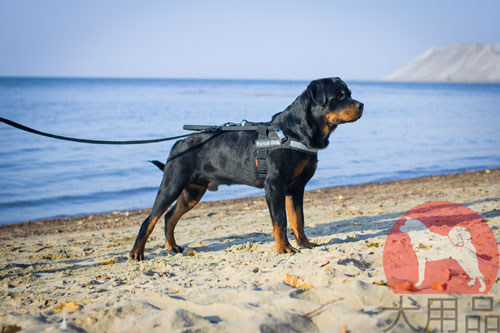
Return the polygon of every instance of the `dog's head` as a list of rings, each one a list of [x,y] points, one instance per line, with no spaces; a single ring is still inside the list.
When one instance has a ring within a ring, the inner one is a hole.
[[[345,83],[339,77],[334,78],[325,78],[312,81],[307,88],[306,92],[307,96],[310,100],[310,105],[313,116],[321,122],[325,136],[328,136],[337,125],[356,121],[362,116],[364,104],[351,98],[351,92]]]

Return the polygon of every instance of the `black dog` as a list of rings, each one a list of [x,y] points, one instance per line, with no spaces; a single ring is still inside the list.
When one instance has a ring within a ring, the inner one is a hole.
[[[259,123],[266,129],[270,130],[277,138],[267,141],[259,148],[256,141],[262,138],[259,131],[217,131],[209,133],[199,133],[175,143],[164,168],[163,178],[151,213],[143,223],[130,254],[131,259],[143,260],[145,244],[156,223],[175,200],[176,204],[165,215],[165,227],[166,247],[176,252],[183,252],[182,248],[175,243],[174,229],[181,216],[194,207],[199,201],[207,189],[216,189],[219,184],[244,184],[265,189],[265,196],[271,217],[276,250],[280,253],[296,253],[296,249],[290,245],[286,235],[287,215],[298,246],[309,248],[317,245],[308,240],[304,232],[303,199],[305,185],[311,178],[316,170],[317,160],[316,150],[328,147],[328,137],[340,123],[354,122],[362,116],[363,104],[351,98],[351,92],[341,78],[329,78],[312,81],[304,92],[287,108],[282,112],[275,114],[269,123]],[[288,146],[263,149],[266,145],[270,147],[280,141]]]

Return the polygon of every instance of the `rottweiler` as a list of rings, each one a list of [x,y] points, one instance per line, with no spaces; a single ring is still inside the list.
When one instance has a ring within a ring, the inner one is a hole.
[[[173,146],[165,165],[160,163],[159,167],[164,168],[163,177],[151,213],[142,224],[130,255],[132,260],[143,260],[146,241],[160,218],[176,200],[175,204],[165,215],[165,233],[167,249],[181,254],[183,250],[175,241],[174,230],[179,219],[199,202],[207,189],[215,190],[218,185],[243,184],[265,189],[265,197],[270,212],[275,248],[278,253],[295,253],[299,251],[289,243],[287,236],[287,216],[298,246],[308,248],[318,245],[309,241],[304,232],[303,198],[305,185],[314,174],[317,166],[317,150],[326,148],[329,143],[329,137],[339,124],[354,122],[362,116],[364,104],[351,98],[351,92],[347,85],[339,78],[325,78],[312,81],[304,92],[297,97],[294,102],[283,111],[274,115],[269,123],[260,123],[280,131],[287,140],[298,142],[302,149],[281,148],[267,150],[265,159],[258,162],[266,164],[266,175],[259,171],[257,160],[259,150],[255,141],[259,138],[258,131],[219,131],[198,133],[176,142]]]

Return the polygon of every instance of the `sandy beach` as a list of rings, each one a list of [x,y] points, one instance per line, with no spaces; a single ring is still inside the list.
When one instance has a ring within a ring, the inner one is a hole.
[[[300,254],[280,255],[274,251],[269,214],[264,199],[260,197],[201,203],[181,219],[176,229],[177,243],[185,248],[183,255],[167,251],[164,245],[163,225],[157,225],[146,246],[145,261],[133,262],[127,257],[147,210],[121,212],[57,220],[21,223],[14,225],[0,226],[0,296],[0,324],[2,332],[263,332],[381,332],[396,319],[397,312],[383,309],[397,306],[400,298],[387,284],[383,266],[384,243],[392,226],[409,209],[429,201],[449,201],[462,204],[478,213],[487,223],[500,243],[500,169],[495,169],[390,182],[322,189],[307,192],[304,201],[306,224],[305,230],[310,240],[321,245],[313,249],[301,249]],[[493,299],[493,310],[488,313],[472,310],[473,295],[436,295],[458,299],[458,330],[464,332],[466,315],[498,315],[500,311],[500,286],[497,273],[496,282],[486,296]],[[419,311],[407,311],[406,316],[415,327],[426,327],[429,294],[404,296],[405,306],[417,306]],[[401,319],[391,332],[406,332],[411,331]],[[431,322],[428,330],[439,329],[439,322]]]

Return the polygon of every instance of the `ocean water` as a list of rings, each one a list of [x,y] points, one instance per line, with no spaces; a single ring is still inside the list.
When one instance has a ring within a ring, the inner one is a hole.
[[[319,162],[316,174],[308,185],[307,189],[401,179],[420,176],[500,167],[500,85],[460,84],[419,84],[376,82],[347,82],[355,98],[365,104],[364,116],[356,123],[341,125],[330,138],[330,147],[319,152]],[[0,78],[0,116],[40,130],[62,135],[105,140],[127,140],[157,138],[183,134],[182,124],[218,124],[245,119],[253,121],[268,121],[274,113],[284,110],[306,87],[309,82],[291,81],[101,79],[54,79]],[[134,146],[102,146],[59,141],[23,132],[0,123],[0,224],[15,223],[21,221],[151,207],[163,174],[147,160],[166,160],[173,142]],[[207,192],[203,201],[260,195],[264,190],[243,186],[220,186],[218,192]]]

